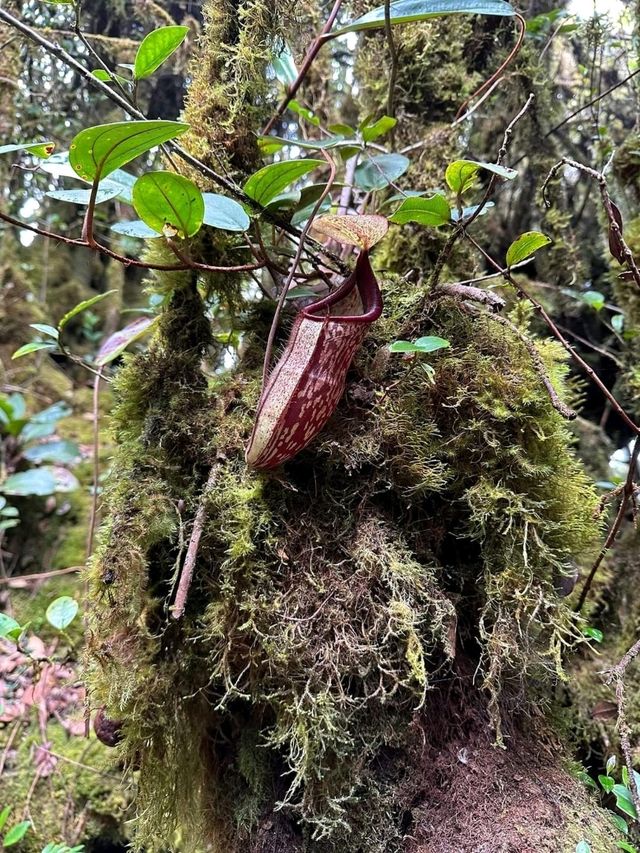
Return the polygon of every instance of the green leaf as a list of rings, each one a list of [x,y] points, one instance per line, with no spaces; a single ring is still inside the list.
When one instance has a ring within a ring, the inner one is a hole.
[[[45,193],[46,196],[55,200],[72,203],[80,205],[86,205],[90,202],[91,190],[83,189],[75,190],[52,190]],[[118,184],[101,181],[95,197],[95,204],[100,204],[116,197],[121,194],[121,188]]]
[[[397,119],[384,115],[374,123],[365,126],[361,129],[363,140],[367,143],[372,141],[384,135],[394,128],[397,123]]]
[[[629,788],[623,785],[618,784],[613,786],[612,791],[616,798],[616,804],[617,808],[634,819],[638,818],[637,812]]]
[[[50,350],[58,348],[55,343],[46,341],[35,341],[23,345],[16,350],[11,356],[12,360],[19,358],[36,351],[41,350]]]
[[[48,496],[54,494],[56,490],[56,480],[49,470],[40,468],[17,473],[10,475],[0,486],[3,494],[22,497],[27,496]]]
[[[101,367],[111,362],[117,357],[132,343],[140,338],[149,331],[151,327],[158,319],[158,317],[143,317],[137,319],[120,330],[109,336],[102,344],[95,360],[96,366]]]
[[[205,204],[200,190],[192,181],[171,171],[157,171],[144,174],[137,181],[133,189],[133,204],[137,213],[148,226],[163,234],[165,226],[175,230],[182,239],[196,234],[202,225],[205,209]]]
[[[607,793],[611,793],[613,789],[615,782],[613,778],[607,775],[598,775],[598,780],[603,790]]]
[[[72,412],[71,408],[65,401],[59,401],[36,413],[31,419],[30,424],[55,424],[60,420],[69,416]]]
[[[473,186],[479,169],[478,164],[472,161],[458,160],[448,165],[445,174],[445,179],[450,189],[458,195],[461,195]]]
[[[61,333],[71,319],[114,293],[119,292],[115,289],[111,290],[82,301],[64,315],[58,324],[58,332]]]
[[[312,111],[305,107],[297,100],[293,99],[288,103],[288,108],[293,112],[317,128],[320,124],[320,120]]]
[[[97,177],[104,177],[149,150],[185,132],[190,126],[184,123],[171,121],[149,120],[111,123],[88,128],[76,135],[70,147],[69,161],[76,174],[85,181],[92,181]]]
[[[4,847],[8,847],[20,842],[31,826],[31,821],[24,821],[15,825],[8,831],[3,840]]]
[[[389,347],[390,352],[413,353],[429,353],[441,349],[450,347],[450,341],[436,336],[426,336],[420,338],[413,342],[401,340],[392,343]]]
[[[216,228],[229,231],[236,231],[245,232],[250,226],[250,219],[243,207],[237,202],[222,195],[213,193],[204,193],[203,196],[205,208],[204,213],[204,224]]]
[[[135,79],[142,79],[151,75],[180,45],[184,40],[190,29],[186,26],[166,26],[157,29],[148,34],[141,43],[135,57],[133,73]]]
[[[591,848],[587,841],[583,840],[577,844],[575,849],[575,853],[591,853]]]
[[[43,143],[23,143],[11,144],[0,146],[0,154],[9,153],[23,150],[39,158],[46,159],[52,155],[55,148],[55,143],[51,142],[45,142]]]
[[[626,820],[616,813],[609,810],[608,815],[619,831],[623,832],[624,834],[628,834],[629,830],[628,824]]]
[[[425,20],[434,16],[457,13],[467,13],[502,16],[515,15],[514,10],[510,3],[499,0],[455,0],[394,0],[389,6],[389,18],[392,25]],[[350,23],[346,26],[331,33],[332,37],[362,30],[380,28],[385,26],[385,6],[380,6]]]
[[[382,154],[373,157],[357,166],[354,175],[354,183],[360,188],[366,191],[370,191],[383,189],[402,175],[408,168],[410,164],[410,159],[400,154]]]
[[[288,138],[273,136],[259,136],[258,140],[261,150],[265,153],[272,153],[284,147],[293,146],[306,150],[313,150],[330,149],[344,147],[353,147],[354,142],[341,136],[334,136],[321,140],[312,139],[308,140],[297,138]]]
[[[495,164],[480,161],[466,160],[457,160],[450,164],[445,171],[445,179],[451,190],[460,195],[473,187],[478,171],[482,169],[489,171],[507,180],[512,180],[518,175],[515,170]]]
[[[111,226],[111,230],[115,232],[126,236],[144,239],[157,238],[163,236],[141,220],[133,220],[131,221],[122,221]]]
[[[587,627],[583,629],[583,635],[592,639],[596,642],[602,643],[604,637],[603,632],[599,629],[592,627]]]
[[[279,53],[273,55],[271,61],[271,65],[276,78],[279,82],[288,87],[297,79],[298,73],[293,55],[291,49],[288,44],[284,43]]]
[[[78,602],[69,596],[61,596],[53,601],[48,607],[45,614],[48,622],[55,628],[59,630],[65,630],[71,623],[77,614],[79,607]]]
[[[23,456],[31,462],[37,464],[44,462],[48,462],[58,465],[65,465],[70,464],[78,460],[81,456],[80,449],[76,443],[68,440],[57,440],[39,444],[26,448],[23,452]]]
[[[244,193],[264,207],[291,184],[318,167],[325,164],[325,160],[310,159],[285,161],[271,164],[262,168],[249,177],[244,186]]]
[[[421,352],[427,352],[427,353],[450,347],[450,343],[448,340],[435,336],[426,336],[416,339],[415,344]]]
[[[529,231],[522,234],[510,245],[506,255],[506,261],[508,268],[523,261],[530,257],[539,249],[551,243],[551,239],[542,233],[537,231]]]
[[[111,82],[112,78],[111,73],[102,68],[98,68],[91,71],[91,75],[97,79],[102,82]]]
[[[400,225],[410,222],[415,222],[421,225],[435,227],[447,224],[450,220],[451,214],[449,204],[444,196],[440,194],[436,194],[429,198],[413,197],[405,199],[392,215],[390,221]]]
[[[595,310],[600,311],[604,306],[606,302],[605,295],[597,291],[587,291],[579,295],[581,300]]]
[[[615,314],[611,319],[611,326],[616,332],[620,334],[623,330],[624,326],[624,314]]]
[[[16,620],[4,613],[0,612],[0,637],[8,637],[10,633],[21,627]],[[0,830],[5,825],[10,808],[10,807],[5,808],[0,816],[1,823],[0,824]]]
[[[31,323],[30,327],[56,340],[58,339],[58,333],[57,329],[49,325],[36,323]]]
[[[462,219],[466,219],[477,212],[479,205],[464,207],[462,210]],[[482,216],[486,215],[496,204],[492,201],[488,201],[483,205],[479,215]],[[451,209],[451,216],[452,220],[457,222],[461,218],[458,209]]]
[[[624,840],[616,841],[616,846],[621,850],[626,851],[626,853],[637,853],[637,848],[630,843]],[[628,832],[628,826],[627,829]]]
[[[10,805],[4,807],[0,813],[0,832],[4,827],[12,808]],[[2,630],[0,626],[0,635],[2,635]],[[0,624],[1,622],[1,614],[0,616]]]

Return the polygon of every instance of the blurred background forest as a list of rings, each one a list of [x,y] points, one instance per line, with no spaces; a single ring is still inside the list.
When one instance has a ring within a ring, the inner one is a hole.
[[[126,848],[130,805],[136,790],[136,769],[122,769],[92,730],[87,738],[82,666],[85,631],[86,590],[80,572],[91,553],[95,527],[93,494],[108,478],[115,443],[109,425],[116,359],[96,378],[95,358],[105,340],[134,320],[154,317],[162,309],[163,297],[149,287],[145,271],[0,221],[0,608],[8,625],[29,626],[22,644],[0,639],[0,823],[5,813],[5,845],[31,851],[52,843],[101,852]],[[399,37],[395,146],[411,156],[411,167],[398,183],[431,191],[442,186],[443,166],[458,155],[494,161],[506,123],[534,92],[535,102],[511,141],[507,164],[519,170],[518,180],[501,185],[493,207],[478,225],[483,242],[500,258],[519,233],[536,229],[550,236],[554,244],[524,269],[530,289],[585,361],[632,414],[640,419],[640,298],[611,255],[597,182],[569,167],[552,187],[553,206],[543,205],[539,190],[551,166],[565,155],[606,174],[630,246],[640,256],[640,54],[640,4],[529,0],[519,5],[528,25],[522,50],[497,83],[461,121],[454,121],[459,109],[507,55],[513,44],[513,24],[476,17],[411,25]],[[553,696],[563,713],[559,723],[592,796],[630,823],[629,846],[638,821],[616,808],[616,795],[596,780],[611,757],[610,776],[619,779],[620,756],[616,694],[601,676],[637,641],[640,624],[640,567],[632,507],[628,508],[617,542],[597,572],[585,611],[590,639],[569,661],[565,682],[558,681]],[[93,0],[81,5],[81,39],[71,7],[30,0],[0,4],[93,70],[101,59],[111,70],[132,62],[142,37],[158,26],[181,24],[190,28],[184,44],[154,76],[140,82],[137,98],[148,118],[178,119],[182,115],[203,25],[202,3],[191,0]],[[83,127],[122,120],[121,110],[60,61],[0,21],[0,144],[53,139],[60,152]],[[385,49],[384,35],[366,34],[332,42],[306,79],[297,113],[287,112],[275,127],[281,137],[313,133],[304,111],[310,108],[323,126],[361,121],[385,99],[388,80],[381,67]],[[55,195],[78,186],[57,154],[42,162],[23,152],[0,154],[0,210],[9,216],[54,232],[79,233],[83,209]],[[602,496],[626,481],[633,433],[594,385],[573,368],[570,380],[579,415],[571,425],[576,451]],[[387,252],[395,269],[414,279],[433,266],[443,241],[409,228],[377,257],[382,276]],[[237,307],[220,304],[209,314],[215,339],[206,363],[210,380],[236,364],[243,341]],[[110,248],[133,259],[140,256],[142,240],[108,230],[108,223],[134,218],[127,206],[114,198],[97,207],[96,219]],[[70,318],[65,333],[66,355],[44,349],[13,359],[14,351],[34,340],[46,340],[37,325],[54,326],[78,304],[111,291],[111,295]],[[289,40],[298,62],[332,5],[299,3]],[[640,755],[640,670],[630,668],[627,680],[627,716],[636,758]],[[472,279],[491,271],[464,251],[450,265],[451,278]],[[274,101],[282,87],[278,66],[266,70],[267,90]],[[229,170],[242,169],[242,152],[229,153]],[[616,501],[606,502],[602,523],[615,516]],[[532,330],[543,338],[549,333],[536,315]],[[507,298],[505,287],[494,280],[491,290]],[[133,164],[134,171],[152,163],[150,155]],[[372,5],[346,4],[358,14]],[[575,581],[563,578],[568,595]],[[145,349],[144,337],[130,349]]]

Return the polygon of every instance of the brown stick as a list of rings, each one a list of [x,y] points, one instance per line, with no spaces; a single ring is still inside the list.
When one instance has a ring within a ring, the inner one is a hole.
[[[455,119],[455,123],[459,122],[462,115],[468,104],[475,98],[483,94],[500,76],[517,56],[523,44],[526,30],[526,23],[524,18],[520,14],[516,14],[516,19],[519,26],[518,38],[514,47],[506,59],[501,65],[470,97],[466,99],[458,110]]]
[[[214,486],[217,478],[218,469],[214,466],[210,471],[209,476],[202,493],[196,514],[184,564],[181,574],[174,604],[170,609],[172,619],[179,620],[183,615],[194,571],[199,544],[204,525],[206,513],[206,498]]]
[[[498,271],[502,271],[502,277],[513,286],[518,294],[532,304],[536,311],[556,338],[589,378],[594,383],[609,402],[614,410],[632,431],[636,435],[640,435],[640,428],[627,413],[591,367],[586,363],[567,339],[560,331],[541,303],[527,292],[522,285],[515,280],[509,271],[502,270],[499,264],[467,233],[466,238],[483,256],[492,267]]]
[[[577,413],[561,401],[548,375],[542,358],[534,342],[521,332],[516,325],[507,318],[495,314],[489,315],[493,321],[497,322],[511,330],[525,346],[533,363],[536,372],[541,379],[548,393],[551,402],[554,408],[567,420],[573,420],[577,417]]]
[[[5,584],[11,586],[21,586],[27,581],[45,580],[56,577],[78,572],[83,570],[85,566],[72,566],[66,568],[44,572],[0,578],[0,584]]]
[[[285,96],[278,105],[274,114],[263,129],[262,134],[266,135],[271,131],[275,124],[285,111],[291,101],[295,96],[325,41],[324,37],[329,34],[335,20],[342,4],[343,0],[336,0],[332,10],[319,36],[313,40],[303,60],[300,70],[296,79],[288,88]]]
[[[93,549],[95,531],[97,516],[98,491],[99,471],[99,404],[100,382],[102,378],[102,366],[98,371],[94,379],[93,398],[93,487],[87,544],[86,555],[87,559],[92,555]]]
[[[630,741],[630,728],[626,718],[626,701],[624,680],[627,668],[640,653],[640,638],[625,654],[618,664],[609,672],[609,684],[615,677],[616,683],[616,697],[618,708],[618,728],[620,735],[621,746],[629,776],[629,786],[634,804],[639,815],[640,813],[640,796],[634,770],[634,761]]]

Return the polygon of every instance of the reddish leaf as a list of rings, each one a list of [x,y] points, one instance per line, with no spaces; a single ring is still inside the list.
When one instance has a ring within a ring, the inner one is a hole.
[[[620,263],[624,263],[625,259],[624,249],[621,237],[623,230],[623,220],[619,209],[615,203],[611,202],[611,206],[613,217],[619,228],[619,232],[610,225],[609,228],[609,246],[611,255]]]

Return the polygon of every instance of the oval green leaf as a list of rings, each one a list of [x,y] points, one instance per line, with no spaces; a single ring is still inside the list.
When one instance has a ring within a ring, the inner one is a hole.
[[[55,200],[72,203],[80,205],[88,205],[92,190],[80,189],[78,190],[53,190],[45,193],[46,196]],[[101,186],[98,188],[95,200],[95,204],[101,204],[120,195],[121,191],[121,187],[117,184],[112,184],[104,187],[108,182],[100,182]]]
[[[205,207],[203,224],[216,228],[229,231],[246,231],[250,226],[250,219],[243,207],[237,202],[222,195],[213,193],[203,193]]]
[[[48,607],[46,611],[46,617],[48,622],[55,628],[59,630],[65,630],[71,623],[77,614],[79,607],[78,602],[69,596],[61,596],[53,601]]]
[[[1,486],[2,492],[7,495],[22,497],[27,496],[48,496],[53,494],[56,490],[56,479],[47,469],[32,469],[25,471],[10,475]]]
[[[14,360],[37,351],[44,350],[52,350],[57,348],[57,344],[49,341],[33,341],[25,344],[18,348],[11,356],[12,360]]]
[[[366,143],[371,142],[387,133],[395,127],[397,123],[397,119],[385,115],[372,124],[367,124],[361,127],[362,138]]]
[[[141,220],[132,220],[130,221],[122,221],[111,226],[111,230],[115,232],[126,236],[144,239],[158,238],[163,236]]]
[[[14,619],[5,613],[0,613],[0,637],[4,638],[8,636],[13,632],[20,627],[19,623]],[[6,821],[9,812],[6,810],[10,807],[6,807],[0,816],[0,818],[5,817],[1,822],[0,829]]]
[[[415,197],[406,198],[390,218],[391,222],[401,225],[411,222],[415,222],[421,225],[436,227],[447,224],[451,219],[451,212],[449,204],[444,196],[439,193],[429,198]]]
[[[135,79],[142,79],[151,75],[180,45],[184,40],[190,29],[186,26],[165,26],[157,29],[148,34],[141,43],[135,57],[133,73]]]
[[[278,162],[265,166],[249,177],[244,186],[244,193],[264,207],[287,187],[316,168],[325,164],[325,160],[309,159]]]
[[[504,16],[514,15],[515,11],[510,3],[499,0],[457,0],[394,0],[389,5],[389,21],[393,25],[425,20],[434,16],[459,13],[465,13]],[[385,26],[385,5],[374,9],[342,28],[331,33],[331,37],[368,29],[380,28]]]
[[[4,837],[3,841],[3,845],[5,848],[13,845],[21,841],[31,826],[31,821],[24,821],[13,826]]]
[[[58,324],[58,332],[61,333],[70,320],[80,313],[89,308],[118,291],[115,288],[106,292],[82,301],[75,306],[62,317]]]
[[[80,459],[81,455],[80,449],[76,443],[68,440],[54,440],[32,446],[23,451],[23,456],[31,462],[37,464],[44,462],[52,463],[58,465],[68,465]]]
[[[451,346],[449,341],[436,336],[426,336],[420,338],[413,342],[401,340],[392,343],[389,347],[390,352],[411,353],[429,353]]]
[[[117,357],[132,343],[146,334],[158,318],[143,317],[137,319],[120,330],[109,336],[102,344],[95,360],[96,365],[101,367],[111,362]]]
[[[202,225],[205,211],[205,203],[201,192],[192,181],[171,171],[158,171],[144,174],[137,181],[133,189],[133,205],[140,218],[150,227],[161,233],[166,226],[176,230],[181,238],[190,237],[197,233]]]
[[[97,176],[104,177],[149,150],[185,132],[190,125],[180,122],[155,120],[143,121],[120,122],[97,126],[86,129],[77,134],[70,147],[69,162],[78,176],[87,181],[93,181]]]
[[[534,231],[530,231],[522,234],[510,245],[506,255],[506,261],[508,268],[530,257],[539,249],[551,243],[551,239],[540,232]]]
[[[400,154],[382,154],[373,157],[357,166],[354,176],[354,182],[360,188],[366,191],[379,190],[384,188],[401,176],[406,171],[410,164],[410,159]]]

